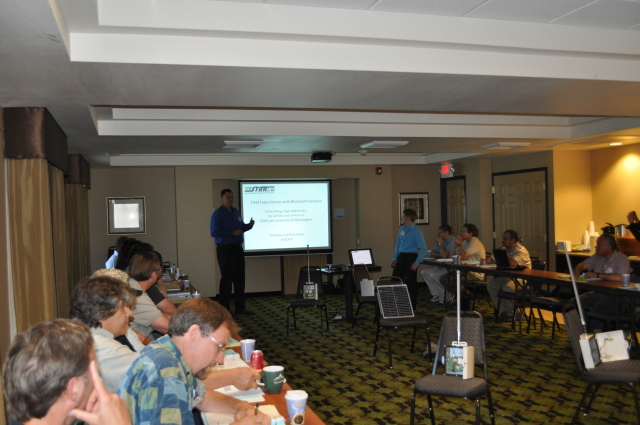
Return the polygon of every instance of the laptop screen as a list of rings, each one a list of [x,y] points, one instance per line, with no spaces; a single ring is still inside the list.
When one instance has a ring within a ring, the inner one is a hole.
[[[352,266],[356,264],[364,264],[368,266],[374,266],[375,264],[373,256],[371,249],[357,249],[355,250],[349,250],[349,255]]]
[[[498,267],[510,267],[510,265],[508,259],[506,250],[502,249],[494,249],[493,251],[496,264]]]

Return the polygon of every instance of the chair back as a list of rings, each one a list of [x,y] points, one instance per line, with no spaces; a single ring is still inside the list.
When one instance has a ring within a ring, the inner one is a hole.
[[[364,264],[357,264],[353,266],[352,270],[352,274],[354,283],[359,284],[360,281],[364,279],[369,280],[371,279],[371,276],[366,265]]]
[[[376,286],[385,285],[403,285],[404,283],[400,277],[392,276],[383,276],[378,279]]]
[[[297,293],[298,296],[302,296],[303,292],[303,285],[307,283],[308,279],[308,275],[310,275],[311,282],[318,284],[318,295],[320,299],[324,294],[323,290],[322,273],[319,266],[314,266],[303,266],[300,270],[298,282]]]
[[[532,269],[544,271],[546,268],[546,263],[543,261],[536,258],[531,260],[532,262]]]
[[[568,304],[563,311],[563,316],[567,333],[570,341],[572,350],[577,367],[580,374],[583,378],[586,378],[585,370],[582,363],[582,350],[579,341],[580,336],[583,331],[582,324],[578,312],[572,304]]]
[[[488,367],[486,359],[486,348],[482,315],[473,311],[461,311],[461,328],[462,336],[461,341],[466,342],[468,346],[474,346],[474,362],[476,366],[483,366],[484,378],[488,382]],[[449,345],[458,339],[457,332],[457,311],[448,311],[445,315],[443,319],[438,342],[438,346],[434,363],[432,374],[437,374],[437,369],[440,364],[443,368],[442,358],[445,353],[444,346]]]

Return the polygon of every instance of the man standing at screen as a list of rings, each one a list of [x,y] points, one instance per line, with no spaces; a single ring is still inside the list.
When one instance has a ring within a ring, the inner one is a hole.
[[[399,234],[397,239],[391,266],[393,267],[393,276],[400,277],[407,286],[414,311],[417,305],[418,292],[417,277],[417,270],[426,253],[426,246],[422,231],[415,224],[417,217],[415,210],[409,209],[404,209],[402,220],[403,224],[400,228]]]
[[[217,245],[217,259],[221,274],[219,293],[219,303],[230,310],[231,293],[233,288],[236,314],[254,314],[245,307],[245,263],[243,245],[243,233],[252,229],[255,223],[253,219],[247,224],[243,222],[239,210],[233,207],[233,192],[229,189],[221,190],[222,205],[213,212],[210,223],[210,232]]]

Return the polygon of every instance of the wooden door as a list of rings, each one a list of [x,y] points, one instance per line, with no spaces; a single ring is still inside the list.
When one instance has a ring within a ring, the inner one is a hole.
[[[513,229],[519,234],[521,244],[527,248],[531,256],[535,256],[548,263],[547,250],[547,229],[546,180],[546,172],[542,170],[529,172],[494,175],[493,179],[494,205],[494,242],[496,247],[502,246],[501,239],[503,232],[508,229]]]
[[[466,221],[466,208],[465,185],[465,179],[453,179],[446,181],[446,196],[447,212],[446,221],[442,222],[448,224],[452,227],[453,234],[458,234],[463,225]]]

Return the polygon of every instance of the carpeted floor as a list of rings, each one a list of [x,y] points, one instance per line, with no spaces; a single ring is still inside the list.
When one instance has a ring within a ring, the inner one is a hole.
[[[250,316],[240,316],[236,318],[243,329],[241,336],[256,339],[256,348],[262,350],[268,363],[284,365],[286,378],[293,388],[306,390],[310,395],[309,404],[326,424],[409,424],[409,401],[415,381],[432,372],[429,360],[420,355],[427,345],[423,334],[416,353],[410,356],[411,329],[393,333],[394,370],[387,369],[386,345],[372,358],[375,327],[372,323],[373,310],[370,306],[354,330],[345,322],[330,323],[330,332],[321,340],[319,328],[319,309],[297,309],[298,329],[286,340],[286,307],[293,296],[248,298],[247,306],[257,314]],[[549,328],[542,337],[536,330],[529,335],[510,332],[510,324],[493,325],[490,307],[484,299],[475,307],[484,317],[490,380],[497,424],[527,423],[536,424],[568,424],[587,384],[579,377],[564,328],[557,335],[555,344],[551,342]],[[604,385],[593,403],[590,415],[579,419],[579,424],[630,424],[636,422],[631,389],[624,386]],[[475,403],[469,400],[433,398],[437,423],[475,423]],[[444,311],[442,305],[429,303],[428,289],[422,288],[417,316],[428,318],[432,340],[436,340]],[[418,402],[416,423],[429,423],[426,397],[420,397]],[[331,310],[344,309],[344,295],[331,295],[326,297]],[[490,423],[485,399],[481,411],[485,423]]]

